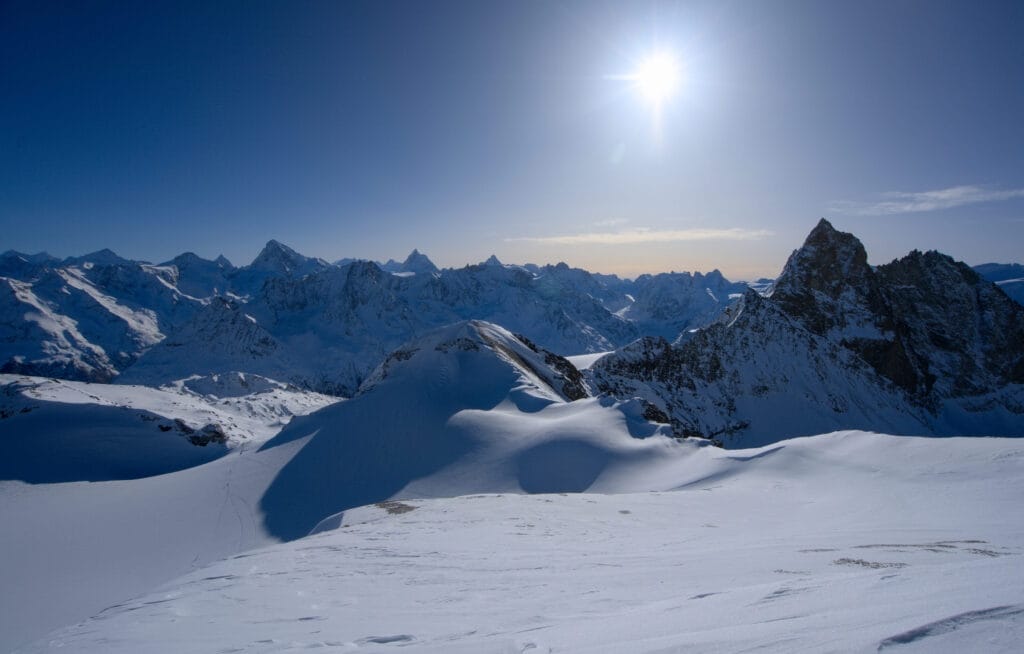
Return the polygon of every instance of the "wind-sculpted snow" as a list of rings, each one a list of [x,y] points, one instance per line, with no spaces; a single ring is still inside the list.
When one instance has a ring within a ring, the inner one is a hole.
[[[206,464],[146,479],[85,484],[0,484],[0,521],[22,528],[0,532],[0,648],[97,612],[211,560],[276,540],[300,538],[334,515],[362,504],[399,498],[449,496],[475,492],[582,491],[597,487],[607,491],[670,488],[678,481],[672,470],[701,446],[666,438],[666,427],[647,422],[638,403],[591,398],[568,402],[579,384],[570,365],[497,326],[472,321],[437,330],[403,348],[371,377],[357,397],[292,420],[278,436],[256,451],[241,443],[226,455]],[[195,379],[182,381],[181,392],[211,392],[224,386],[230,394],[235,382]],[[101,386],[102,392],[164,392],[125,386]],[[66,388],[48,392],[91,391],[92,385],[58,382]],[[73,591],[62,592],[68,577],[77,579]],[[226,412],[237,406],[216,404]],[[131,407],[146,406],[140,398]]]
[[[262,448],[267,450],[310,436],[308,443],[281,471],[260,502],[270,532],[285,540],[303,536],[326,517],[343,510],[393,497],[450,495],[467,492],[528,491],[585,491],[602,475],[664,456],[666,462],[688,450],[664,437],[664,429],[645,421],[634,404],[591,399],[566,403],[578,395],[575,370],[566,360],[558,361],[496,325],[474,321],[441,328],[397,350],[367,380],[356,398],[295,421]]]
[[[929,439],[844,431],[741,452],[691,447],[670,466],[657,471],[644,463],[614,476],[603,473],[586,494],[471,494],[458,497],[391,500],[351,509],[324,522],[314,536],[239,554],[195,571],[140,596],[116,602],[92,618],[46,634],[21,652],[294,652],[317,649],[446,653],[566,652],[650,654],[683,651],[716,652],[1017,652],[1024,633],[1023,521],[1024,441],[1013,439]],[[630,485],[645,485],[656,492],[612,494]],[[551,469],[548,482],[562,476]]]

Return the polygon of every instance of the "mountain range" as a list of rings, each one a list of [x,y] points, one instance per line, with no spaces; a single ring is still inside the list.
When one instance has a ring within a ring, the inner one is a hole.
[[[495,258],[466,268],[438,270],[418,251],[401,264],[313,259],[272,241],[249,267],[187,254],[161,265],[127,261],[108,251],[64,260],[7,253],[1,257],[4,374],[0,374],[0,525],[0,650],[32,641],[25,651],[178,651],[183,637],[167,616],[186,621],[194,651],[265,651],[333,645],[349,649],[394,645],[426,651],[516,651],[553,647],[574,651],[620,651],[661,630],[642,652],[704,643],[727,652],[757,646],[772,628],[772,652],[835,647],[834,623],[863,650],[942,641],[942,635],[997,619],[1009,643],[1019,642],[1017,583],[1021,534],[1013,519],[1024,471],[1019,439],[903,438],[899,436],[1024,436],[1024,309],[981,273],[938,252],[916,252],[873,267],[861,242],[822,220],[789,259],[775,283],[731,284],[719,274],[672,273],[627,280],[559,266],[505,265]],[[678,632],[679,614],[708,633]],[[821,628],[822,611],[846,617]],[[749,607],[737,631],[734,606]],[[613,629],[580,641],[610,619]],[[824,592],[841,584],[854,594]]]
[[[8,252],[0,257],[1,372],[162,387],[194,375],[251,374],[336,396],[351,397],[390,353],[442,326],[472,319],[496,324],[559,356],[611,352],[585,371],[588,394],[643,398],[649,418],[671,424],[678,437],[702,437],[733,447],[761,445],[780,437],[849,428],[936,434],[1021,434],[1024,411],[1024,309],[1007,294],[1019,280],[1020,266],[987,264],[974,270],[938,252],[914,252],[889,264],[871,266],[861,241],[821,220],[771,285],[729,282],[721,273],[670,273],[627,280],[559,265],[503,265],[495,256],[480,264],[442,271],[416,249],[402,263],[347,260],[332,263],[300,254],[277,241],[270,241],[251,264],[238,268],[222,257],[210,262],[188,252],[160,265],[125,260],[108,250],[66,259]]]
[[[438,326],[472,318],[496,322],[562,355],[609,351],[648,334],[672,339],[714,317],[748,286],[726,280],[719,272],[646,275],[631,281],[559,265],[506,266],[496,259],[458,269],[438,270],[426,256],[414,250],[403,263],[344,260],[336,264],[302,255],[276,241],[270,241],[249,266],[235,267],[222,256],[211,262],[188,252],[160,265],[125,260],[108,250],[64,260],[9,251],[0,256],[0,371],[89,381],[164,384],[194,373],[211,374],[239,371],[262,374],[317,391],[349,396],[388,352]]]

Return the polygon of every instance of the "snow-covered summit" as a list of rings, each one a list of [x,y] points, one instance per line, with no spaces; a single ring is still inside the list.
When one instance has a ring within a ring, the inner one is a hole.
[[[90,266],[94,265],[113,266],[131,263],[130,261],[121,257],[108,248],[102,249],[85,255],[74,257],[68,257],[63,261],[64,265],[77,265]]]
[[[482,321],[470,320],[441,327],[401,347],[389,355],[362,384],[359,394],[372,392],[383,384],[397,384],[434,375],[452,382],[454,374],[466,386],[448,390],[463,401],[468,397],[505,397],[513,386],[537,398],[555,401],[570,401],[587,397],[589,393],[581,374],[568,360],[540,348],[524,337],[515,335],[500,326]],[[483,406],[490,402],[481,399]],[[473,370],[475,374],[467,374],[467,370]]]
[[[222,254],[212,261],[203,258],[191,252],[186,252],[161,265],[171,267],[176,271],[174,282],[179,290],[193,297],[204,298],[225,293],[229,288],[231,275],[236,271],[235,267]]]
[[[292,276],[301,276],[331,265],[321,259],[304,256],[276,240],[270,240],[247,268],[252,271],[282,274]]]
[[[429,274],[438,272],[439,270],[427,255],[423,254],[417,249],[413,249],[404,261],[400,262],[390,258],[386,263],[378,263],[379,267],[386,272],[394,274]],[[345,265],[355,260],[340,260],[337,265]]]
[[[402,264],[402,272],[411,272],[419,274],[426,274],[438,272],[438,268],[425,254],[421,253],[416,249],[413,249]]]

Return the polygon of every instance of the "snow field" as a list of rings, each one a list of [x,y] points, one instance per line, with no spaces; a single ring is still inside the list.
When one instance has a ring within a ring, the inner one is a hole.
[[[340,528],[236,556],[190,574],[151,593],[107,609],[89,621],[56,632],[20,651],[139,652],[206,651],[289,652],[328,647],[332,651],[472,652],[733,652],[751,649],[780,652],[861,651],[1014,651],[1024,633],[1024,524],[1021,507],[1024,446],[1011,439],[926,439],[846,432],[789,441],[747,452],[698,449],[677,464],[678,491],[624,494],[476,495],[448,499],[392,501],[350,510],[335,519]]]

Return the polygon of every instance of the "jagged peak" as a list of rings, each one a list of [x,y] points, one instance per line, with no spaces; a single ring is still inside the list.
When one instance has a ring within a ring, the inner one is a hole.
[[[219,254],[213,262],[223,268],[234,268],[234,266],[230,260],[226,258],[223,254]]]
[[[0,254],[0,258],[7,259],[11,258],[24,260],[25,262],[38,264],[58,261],[57,258],[44,251],[33,254],[24,253],[11,249]]]
[[[886,278],[891,277],[921,285],[926,284],[931,286],[955,283],[954,279],[959,279],[972,286],[982,282],[983,278],[976,270],[946,254],[933,250],[924,252],[914,249],[905,256],[879,267],[878,272]]]
[[[104,248],[81,256],[67,258],[63,263],[71,265],[86,263],[102,265],[115,265],[127,263],[133,263],[128,260],[121,257],[108,248]]]
[[[426,273],[439,271],[437,266],[430,260],[428,256],[422,253],[417,249],[414,248],[401,265],[401,270],[405,272]]]
[[[796,295],[813,291],[823,291],[833,296],[845,285],[862,285],[873,273],[868,263],[866,251],[860,240],[852,234],[836,230],[828,220],[822,218],[808,235],[802,247],[792,253],[775,284],[775,295]]]
[[[488,266],[503,266],[504,264],[497,258],[495,254],[491,254],[490,257],[483,262],[483,265]]]
[[[311,272],[317,268],[321,268],[331,265],[320,259],[306,256],[272,238],[264,247],[250,265],[251,269],[290,274],[298,273],[301,267],[303,272]]]
[[[255,259],[259,260],[260,258],[284,256],[305,258],[293,249],[274,239],[270,239]]]
[[[176,264],[183,263],[202,262],[207,261],[195,253],[190,251],[186,251],[176,256],[167,263]]]

